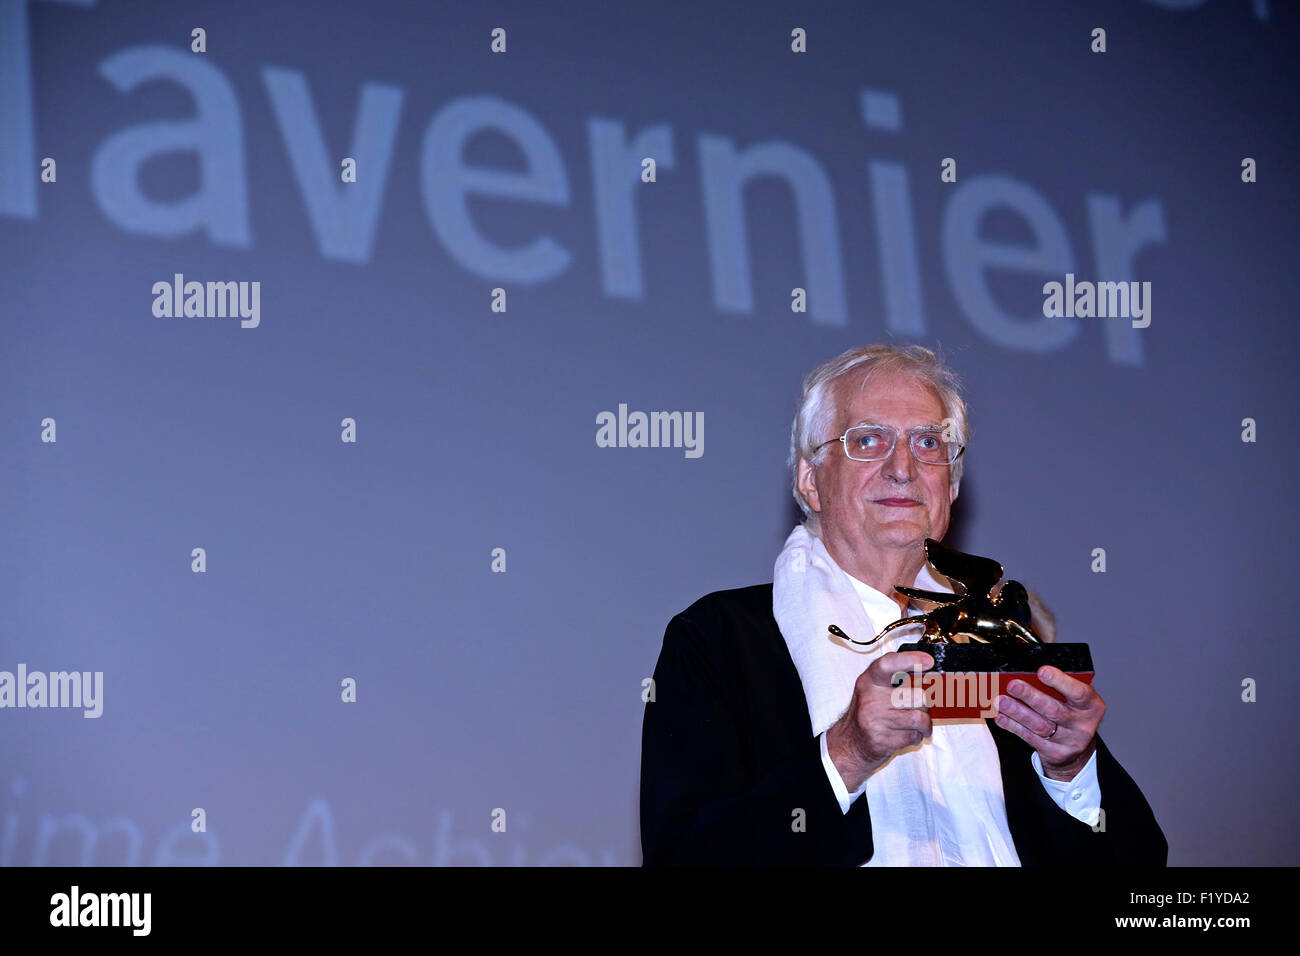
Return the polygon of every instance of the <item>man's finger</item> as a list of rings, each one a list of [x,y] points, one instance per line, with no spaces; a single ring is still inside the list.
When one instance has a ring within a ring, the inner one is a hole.
[[[896,710],[919,710],[925,708],[925,693],[923,688],[913,686],[909,683],[910,675],[901,673],[895,676],[903,680],[890,692],[890,706]]]
[[[891,652],[881,656],[868,670],[873,672],[872,681],[882,686],[896,686],[895,675],[901,673],[920,673],[933,666],[934,661],[930,654],[920,651],[909,651],[907,652]]]
[[[998,726],[1017,735],[1042,755],[1048,750],[1057,750],[1056,740],[1048,740],[1043,736],[1034,732],[1006,713],[1000,713],[994,719]]]
[[[998,713],[1003,714],[1045,739],[1064,723],[1041,713],[1026,704],[1020,702],[1011,697],[1004,695],[996,699]]]
[[[1069,704],[1078,709],[1087,709],[1091,698],[1095,693],[1091,685],[1072,677],[1058,668],[1046,665],[1038,669],[1037,676],[1043,683],[1062,695]]]
[[[1022,702],[1037,714],[1048,720],[1058,723],[1070,717],[1070,712],[1062,701],[1022,680],[1013,680],[1007,686],[1005,694]]]

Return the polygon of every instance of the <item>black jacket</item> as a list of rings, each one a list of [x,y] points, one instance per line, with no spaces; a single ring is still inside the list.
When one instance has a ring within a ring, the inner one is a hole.
[[[669,621],[654,675],[654,699],[644,705],[640,799],[643,865],[860,865],[873,854],[868,801],[864,794],[843,814],[824,770],[800,678],[772,612],[771,583],[709,594]],[[988,721],[998,751],[1010,833],[1022,865],[1167,865],[1167,842],[1140,790],[1097,736],[1097,767],[1105,829],[1097,831],[1063,811],[1047,793],[1030,763],[1031,749],[1022,739]],[[792,827],[795,809],[804,810],[804,832]]]

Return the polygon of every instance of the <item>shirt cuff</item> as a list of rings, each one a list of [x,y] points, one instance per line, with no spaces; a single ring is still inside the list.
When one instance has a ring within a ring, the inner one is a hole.
[[[1051,779],[1044,775],[1039,754],[1035,750],[1031,755],[1031,763],[1046,791],[1061,809],[1077,819],[1091,826],[1096,826],[1101,813],[1101,796],[1096,766],[1097,754],[1095,750],[1086,765],[1068,782]]]
[[[829,755],[826,731],[819,735],[821,757],[823,765],[842,812],[847,814],[853,801],[866,790],[866,781],[854,793],[850,794],[838,771]]]

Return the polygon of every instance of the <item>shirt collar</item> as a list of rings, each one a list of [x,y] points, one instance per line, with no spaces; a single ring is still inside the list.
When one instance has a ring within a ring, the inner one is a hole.
[[[900,618],[899,606],[892,597],[866,584],[846,571],[845,573],[864,606],[873,626],[878,634],[887,625]],[[918,573],[912,586],[921,589],[952,593],[953,589],[946,578],[936,575],[926,563]]]

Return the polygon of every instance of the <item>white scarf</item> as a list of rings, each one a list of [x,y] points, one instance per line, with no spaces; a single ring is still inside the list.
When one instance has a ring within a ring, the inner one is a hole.
[[[931,736],[918,745],[898,752],[868,778],[865,797],[869,802],[875,853],[868,865],[1019,865],[1008,827],[998,754],[992,736],[982,719],[935,721]],[[849,576],[832,558],[821,540],[799,524],[790,534],[774,567],[773,612],[802,682],[815,736],[823,733],[848,709],[857,677],[880,656],[920,637],[920,628],[902,628],[869,649],[844,642],[830,635],[827,625],[834,624],[856,641],[868,641],[899,616],[898,605],[888,596]],[[948,592],[954,590],[923,566],[915,581],[915,587]]]

